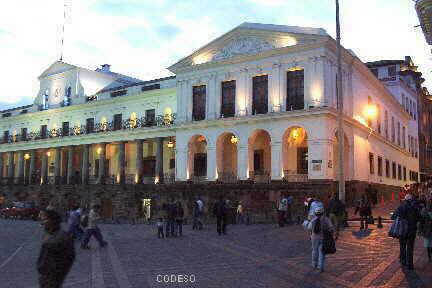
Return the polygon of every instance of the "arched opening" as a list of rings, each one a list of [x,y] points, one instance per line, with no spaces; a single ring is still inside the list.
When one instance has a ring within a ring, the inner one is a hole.
[[[249,174],[249,178],[256,181],[262,180],[265,181],[270,180],[271,162],[271,138],[268,132],[260,129],[261,130],[255,130],[250,136],[248,140],[248,158]]]
[[[207,142],[204,136],[200,135],[194,135],[190,140],[188,146],[188,168],[187,173],[188,171],[187,179],[201,179],[207,177]]]
[[[283,175],[285,180],[294,182],[305,181],[307,180],[308,172],[308,147],[307,140],[308,136],[306,130],[301,127],[289,127],[285,132],[282,139],[283,143],[282,145],[283,153]]]
[[[339,144],[337,132],[336,131],[333,141],[333,161],[334,165],[333,169],[334,173],[334,178],[337,182],[339,175],[338,177],[339,165]],[[345,180],[349,180],[350,178],[350,174],[349,176],[348,171],[350,171],[349,166],[349,144],[347,136],[344,133],[344,172],[345,170],[344,176]]]
[[[218,180],[224,182],[235,182],[237,178],[237,144],[238,140],[237,136],[232,133],[223,133],[218,137],[216,145],[217,161],[217,170]]]

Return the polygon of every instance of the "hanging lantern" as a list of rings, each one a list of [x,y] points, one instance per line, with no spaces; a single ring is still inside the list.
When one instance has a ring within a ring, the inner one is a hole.
[[[232,135],[230,139],[230,142],[233,144],[237,144],[238,140],[238,138],[234,135]]]

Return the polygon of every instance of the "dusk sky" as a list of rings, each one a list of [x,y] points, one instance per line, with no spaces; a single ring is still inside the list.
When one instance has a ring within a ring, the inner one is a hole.
[[[220,0],[216,1],[170,0],[67,0],[67,19],[65,29],[64,62],[92,69],[104,63],[110,63],[113,71],[146,80],[170,75],[166,68],[210,41],[244,22],[251,22],[324,28],[330,35],[335,36],[334,12],[334,0]],[[38,90],[38,76],[59,57],[61,32],[63,17],[63,0],[16,0],[2,2],[0,13],[0,54],[2,90],[0,94],[0,110],[20,105],[31,104]],[[419,27],[415,28],[419,23],[412,0],[341,0],[343,46],[352,49],[364,62],[385,59],[403,59],[405,55],[411,55],[426,79],[426,86],[432,89],[432,54]]]

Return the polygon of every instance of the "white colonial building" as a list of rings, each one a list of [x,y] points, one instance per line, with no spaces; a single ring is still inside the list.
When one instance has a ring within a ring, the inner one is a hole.
[[[1,111],[0,128],[4,136],[0,147],[1,175],[11,183],[142,183],[168,183],[187,181],[213,181],[235,183],[245,180],[269,183],[275,181],[290,182],[337,181],[338,153],[336,110],[336,42],[323,29],[244,23],[206,45],[168,68],[176,76],[148,81],[143,81],[111,72],[108,64],[94,71],[57,61],[40,75],[40,90],[33,105]],[[401,186],[415,181],[419,168],[417,155],[418,144],[415,97],[407,87],[384,85],[352,51],[343,50],[343,76],[345,154],[345,177],[348,182],[385,184],[390,187]]]

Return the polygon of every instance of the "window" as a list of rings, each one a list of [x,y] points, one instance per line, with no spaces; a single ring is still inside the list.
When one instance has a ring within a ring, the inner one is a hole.
[[[298,70],[294,71],[287,71],[287,90],[286,109],[287,111],[296,110],[300,110],[304,109],[304,70]]]
[[[152,126],[156,125],[155,116],[155,109],[149,109],[145,111],[145,116],[146,126]]]
[[[122,129],[122,114],[115,114],[114,117],[114,130],[118,130]]]
[[[395,179],[396,179],[396,163],[394,162],[392,162],[392,178]]]
[[[407,172],[406,174],[407,170],[405,166],[403,168],[403,180],[406,181],[407,179],[407,174],[406,176]]]
[[[308,174],[308,148],[306,147],[298,147],[297,150],[298,151],[297,154],[298,159],[297,160],[297,173],[300,174]]]
[[[396,66],[394,65],[390,66],[388,68],[388,76],[391,77],[396,76]]]
[[[116,97],[123,96],[127,94],[127,90],[125,89],[123,90],[115,91],[110,93],[110,97]]]
[[[370,170],[370,174],[374,174],[374,157],[373,153],[369,153],[369,160]]]
[[[47,125],[41,125],[41,132],[40,130],[41,136],[40,134],[41,138],[46,138],[47,136]]]
[[[385,173],[387,178],[391,177],[390,176],[390,163],[388,159],[386,159],[385,164]]]
[[[417,115],[416,110],[417,112],[416,106],[416,102],[413,101],[412,104],[413,104],[412,111],[414,120],[416,120],[416,113]]]
[[[253,77],[253,93],[252,112],[254,115],[257,114],[266,114],[268,111],[268,76],[266,75],[261,75],[263,76],[259,76]]]
[[[400,122],[398,122],[397,131],[397,143],[400,147],[401,143],[401,127]]]
[[[144,86],[141,87],[141,91],[148,91],[153,90],[160,89],[160,85],[158,82],[157,84],[153,84]]]
[[[64,103],[63,101],[64,106],[69,106],[71,103],[71,88],[70,86],[65,89]]]
[[[394,144],[395,140],[395,121],[394,117],[392,117],[391,122],[391,140]]]
[[[94,118],[90,118],[86,119],[86,133],[89,134],[94,132]]]
[[[381,108],[379,104],[377,104],[377,113],[376,118],[377,116],[376,120],[377,118],[377,129],[378,133],[382,134],[380,133],[382,132],[381,129]]]
[[[388,123],[389,125],[388,120],[388,112],[386,109],[385,114],[385,128],[384,126],[385,132],[385,136],[387,140],[389,138],[388,129],[389,128],[388,125],[389,127]]]
[[[382,163],[383,165],[382,161],[382,157],[379,156],[378,159],[378,176],[382,176]]]
[[[173,158],[172,157],[169,161],[169,169],[175,169],[175,159]]]
[[[236,82],[237,81],[233,80],[232,81],[228,81],[222,82],[221,87],[222,90],[221,117],[233,117],[235,114],[235,108],[236,86]]]
[[[405,97],[405,109],[409,114],[409,101],[408,97]]]
[[[4,131],[3,134],[3,142],[5,143],[9,142],[9,131],[7,130],[8,131]]]
[[[62,125],[62,135],[65,136],[69,136],[69,122],[63,122]]]
[[[406,136],[406,128],[404,125],[402,128],[402,146],[405,150],[406,146],[406,138],[405,140]]]
[[[254,150],[254,171],[257,175],[258,174],[264,170],[264,150],[260,149],[261,150]]]
[[[377,68],[374,68],[370,69],[373,74],[378,78],[378,69]]]
[[[412,110],[413,104],[412,106],[412,102],[413,101],[409,100],[409,112],[410,116],[413,116],[413,112],[412,114],[413,111]]]
[[[402,168],[400,164],[398,164],[398,180],[402,180]]]
[[[26,141],[27,139],[27,128],[21,128],[21,140]]]
[[[194,86],[193,89],[193,99],[192,120],[194,121],[198,121],[203,120],[205,119],[206,107],[206,87],[205,85],[202,85],[198,86]]]

